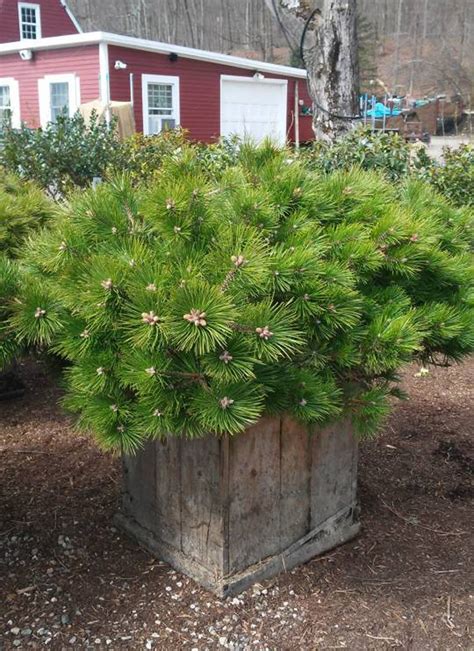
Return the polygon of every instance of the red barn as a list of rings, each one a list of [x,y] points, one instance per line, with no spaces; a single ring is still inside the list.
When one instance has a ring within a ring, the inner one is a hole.
[[[83,104],[97,99],[106,104],[112,101],[132,102],[137,130],[150,134],[179,125],[188,130],[192,139],[211,142],[226,134],[248,135],[259,141],[268,135],[279,142],[313,140],[311,117],[303,114],[302,108],[311,106],[304,70],[185,47],[101,32],[83,33],[64,0],[36,0],[32,2],[19,2],[15,0],[0,0],[0,121],[8,118],[15,127],[23,122],[32,127],[43,126],[65,111],[71,115]]]

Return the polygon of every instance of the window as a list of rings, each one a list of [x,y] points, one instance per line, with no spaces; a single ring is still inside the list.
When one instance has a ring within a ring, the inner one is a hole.
[[[54,82],[50,84],[50,104],[51,122],[56,122],[58,116],[64,115],[69,116],[69,82]]]
[[[174,128],[179,125],[179,78],[155,75],[142,75],[142,82],[143,104],[143,130],[146,135],[150,135],[158,133],[164,130]]]
[[[63,74],[61,75],[49,75],[38,81],[38,88],[40,104],[40,118],[41,126],[44,127],[49,123],[55,123],[60,116],[72,117],[79,107],[80,103],[80,87],[79,78],[72,74]]]
[[[41,29],[40,6],[36,4],[24,3],[18,3],[20,36],[21,40],[36,39],[41,38]]]
[[[10,85],[5,85],[0,87],[0,128],[6,125],[11,126],[11,106]]]
[[[0,129],[6,125],[15,128],[19,128],[20,126],[19,86],[17,81],[12,78],[0,78]]]

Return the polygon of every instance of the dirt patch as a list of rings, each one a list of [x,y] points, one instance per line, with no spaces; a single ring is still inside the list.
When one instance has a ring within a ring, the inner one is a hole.
[[[22,376],[27,388],[24,397],[0,402],[0,472],[1,480],[0,585],[0,648],[11,648],[212,649],[414,649],[472,649],[474,645],[469,627],[473,620],[472,528],[474,359],[461,366],[435,370],[426,378],[416,378],[416,368],[406,369],[404,387],[410,393],[410,401],[398,404],[382,436],[361,446],[360,489],[363,531],[356,540],[238,598],[221,602],[166,565],[147,555],[112,526],[112,517],[119,503],[120,460],[100,452],[89,440],[74,433],[70,420],[56,406],[61,392],[48,379],[41,364],[24,366]]]

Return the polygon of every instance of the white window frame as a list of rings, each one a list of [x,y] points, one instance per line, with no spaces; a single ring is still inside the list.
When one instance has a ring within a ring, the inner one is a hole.
[[[51,96],[51,84],[56,83],[69,83],[69,117],[73,116],[79,108],[81,102],[80,93],[80,78],[74,73],[64,74],[48,75],[38,80],[38,88],[40,115],[40,123],[42,128],[46,127],[51,121],[51,106],[50,102]]]
[[[20,40],[24,40],[27,41],[41,39],[42,37],[41,12],[41,8],[39,4],[29,3],[23,2],[19,2],[18,6],[19,26]],[[22,14],[22,8],[35,10],[36,18],[36,39],[28,39],[23,37],[23,32],[22,25],[23,27]]]
[[[19,90],[19,82],[15,79],[11,77],[0,78],[0,86],[5,86],[9,87],[10,94],[11,122],[11,126],[16,129],[21,127],[20,99]]]
[[[172,115],[162,117],[167,117],[175,120],[176,127],[180,126],[180,80],[178,76],[169,76],[142,74],[142,96],[143,118],[143,131],[144,135],[155,135],[150,133],[149,126],[148,86],[149,83],[172,85]]]

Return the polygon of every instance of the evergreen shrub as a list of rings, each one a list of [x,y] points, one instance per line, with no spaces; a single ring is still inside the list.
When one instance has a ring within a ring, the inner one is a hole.
[[[302,158],[310,168],[326,173],[330,173],[336,170],[349,170],[356,167],[366,170],[377,170],[391,180],[396,181],[404,178],[410,173],[412,156],[410,145],[399,135],[391,132],[372,132],[371,127],[361,127],[350,132],[345,136],[331,143],[316,141],[308,147],[302,150]]]
[[[442,164],[431,159],[425,152],[419,154],[417,163],[418,175],[430,183],[453,203],[459,206],[474,206],[474,145],[463,144],[454,150],[446,146],[443,150],[443,159]]]
[[[42,190],[33,182],[25,181],[12,174],[4,173],[0,181],[0,252],[11,258],[16,257],[21,251],[21,245],[28,236],[45,225],[52,216],[54,211],[54,204],[47,198]]]
[[[50,123],[43,129],[30,129],[24,124],[20,129],[6,128],[3,134],[3,141],[0,150],[0,163],[8,171],[35,182],[55,199],[61,199],[77,187],[86,187],[90,185],[94,177],[103,177],[107,169],[119,154],[121,146],[114,121],[109,125],[95,114],[91,116],[90,124],[77,112],[73,117],[59,116],[56,123]]]
[[[30,244],[25,260],[31,276],[23,281],[10,326],[18,340],[45,345],[68,360],[66,406],[79,414],[79,426],[95,433],[102,446],[133,451],[147,438],[175,435],[236,434],[265,414],[289,413],[306,424],[319,426],[342,417],[350,417],[361,435],[373,433],[389,410],[390,396],[398,394],[398,369],[414,358],[437,363],[461,359],[474,349],[473,270],[470,252],[471,214],[453,208],[428,186],[412,181],[397,189],[377,175],[358,170],[318,176],[299,162],[288,162],[288,153],[268,147],[246,149],[238,165],[228,168],[215,181],[192,149],[166,158],[153,182],[137,190],[125,177],[73,197],[69,209],[52,230],[46,230]]]
[[[47,224],[52,218],[55,210],[54,205],[34,183],[22,180],[12,174],[4,174],[0,181],[0,371],[6,368],[13,359],[20,351],[18,343],[12,335],[7,326],[7,320],[10,315],[13,298],[18,291],[20,274],[20,267],[17,259],[22,253],[22,248],[26,239]]]

